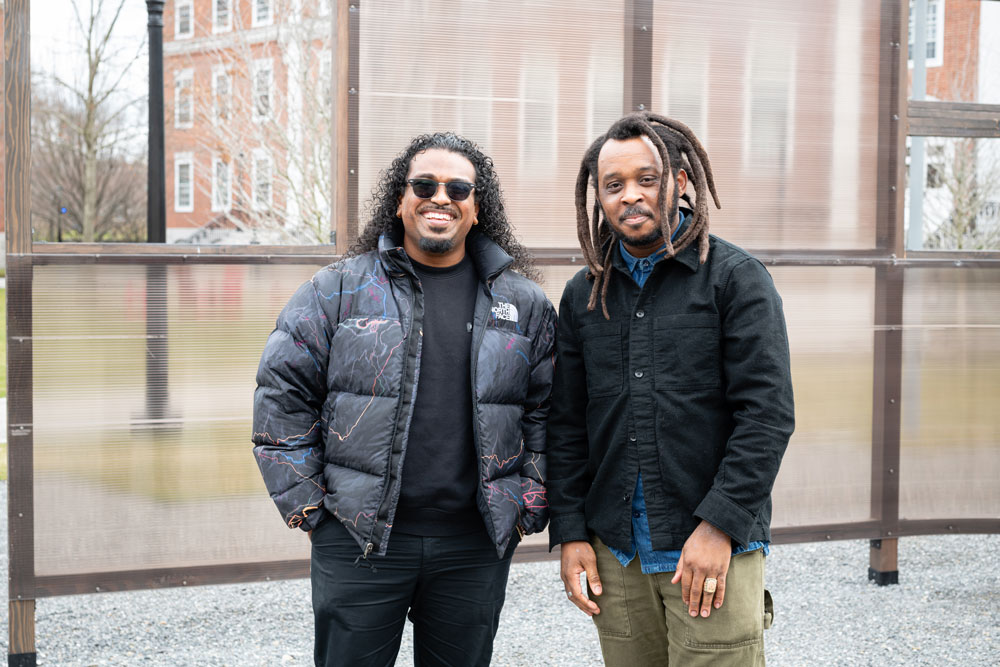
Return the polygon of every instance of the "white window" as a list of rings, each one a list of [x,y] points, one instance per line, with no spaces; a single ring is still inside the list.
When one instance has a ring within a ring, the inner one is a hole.
[[[177,0],[175,8],[175,26],[174,35],[175,39],[189,38],[193,35],[193,0]]]
[[[175,197],[174,208],[175,212],[193,212],[193,157],[191,153],[175,153],[174,158],[174,191]]]
[[[743,117],[743,167],[747,169],[774,171],[786,174],[792,169],[794,154],[797,54],[797,44],[793,39],[775,40],[770,35],[758,34],[751,38],[749,55],[744,72],[744,96],[746,107]]]
[[[193,94],[193,69],[186,69],[175,72],[174,101],[174,127],[179,128],[191,128],[193,124],[194,105]]]
[[[319,60],[319,66],[318,81],[321,101],[328,110],[332,103],[332,53],[328,50],[320,51]]]
[[[927,0],[926,35],[926,67],[940,67],[943,63],[944,21],[944,0]],[[909,10],[908,48],[909,66],[913,66],[912,58],[914,47],[915,27],[913,2],[911,0]]]
[[[214,110],[214,120],[216,124],[229,120],[231,112],[231,100],[232,94],[231,79],[230,75],[222,65],[213,67],[212,76],[212,90]]]
[[[331,12],[331,0],[319,0],[318,5],[317,14],[322,17],[329,16]]]
[[[212,203],[211,210],[215,212],[228,212],[231,208],[232,203],[231,180],[232,169],[231,165],[220,157],[216,156],[213,159],[212,184]]]
[[[252,71],[252,99],[253,121],[259,122],[271,116],[273,105],[273,67],[271,59],[254,60]]]
[[[255,149],[253,153],[252,174],[252,184],[253,190],[252,197],[254,210],[266,210],[271,208],[273,200],[273,192],[272,159],[264,149]]]
[[[232,30],[232,0],[212,0],[213,12],[213,32],[218,33]]]
[[[622,116],[622,86],[608,85],[608,82],[623,81],[623,60],[620,54],[608,49],[605,43],[593,43],[591,47],[587,72],[587,85],[585,138],[588,143],[605,131]]]
[[[273,9],[272,0],[251,0],[252,4],[252,27],[262,26],[271,24],[273,20]]]
[[[558,119],[559,79],[554,56],[524,64],[521,73],[519,115],[519,167],[522,175],[552,177],[557,167],[558,145]]]
[[[677,119],[689,126],[703,144],[707,143],[708,111],[708,85],[710,78],[707,68],[708,60],[700,56],[692,57],[688,54],[698,54],[697,46],[689,48],[670,48],[669,65],[662,67],[661,90],[661,108],[668,117]]]

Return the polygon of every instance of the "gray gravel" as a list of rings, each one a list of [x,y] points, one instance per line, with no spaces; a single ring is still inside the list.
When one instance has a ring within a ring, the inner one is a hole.
[[[766,633],[768,665],[999,665],[1000,653],[1000,535],[958,536],[908,537],[900,541],[900,585],[881,588],[867,582],[868,541],[855,541],[775,546],[768,560],[767,578],[776,602],[775,626]],[[38,600],[36,612],[39,665],[310,665],[312,624],[307,580],[73,596]],[[513,565],[494,658],[495,665],[574,666],[601,665],[599,645],[592,623],[565,600],[556,561]],[[412,664],[411,637],[408,629],[397,665]],[[7,566],[7,537],[5,522],[0,540],[0,565]],[[7,617],[2,618],[0,645],[7,652]],[[0,511],[6,516],[6,483],[0,483]]]

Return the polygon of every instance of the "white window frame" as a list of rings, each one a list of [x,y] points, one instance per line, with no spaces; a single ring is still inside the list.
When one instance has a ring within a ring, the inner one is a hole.
[[[268,58],[254,60],[252,64],[251,75],[251,104],[252,118],[255,123],[260,123],[272,117],[275,111],[274,86],[274,76],[273,59]],[[257,98],[258,100],[258,73],[265,68],[269,73],[267,96],[268,96],[268,109],[266,114],[261,114],[258,109]]]
[[[258,27],[271,25],[274,21],[274,4],[273,0],[250,0],[252,9],[252,18],[251,27]],[[266,18],[261,19],[258,12],[259,2],[266,2],[268,9],[268,14]]]
[[[229,70],[223,65],[215,65],[212,69],[212,116],[214,125],[218,125],[224,122],[228,122],[232,118],[233,106],[233,78]],[[228,91],[226,99],[227,116],[225,119],[221,118],[219,112],[220,110],[218,84],[219,78],[224,75],[227,80]]]
[[[174,40],[193,38],[195,21],[193,0],[177,0],[174,9]],[[189,23],[189,30],[186,32],[181,32],[181,11],[182,7],[186,7],[188,11]]]
[[[679,101],[682,105],[686,100],[677,100],[684,95],[671,95],[671,84],[677,85],[692,84],[691,80],[679,82],[673,67],[675,63],[672,58],[677,57],[676,51],[670,55],[672,59],[662,64],[661,69],[661,108],[668,117],[676,118],[689,125],[703,145],[708,145],[708,133],[709,89],[710,75],[708,69],[708,59],[704,58],[693,59],[687,62],[679,61],[678,65],[689,71],[695,71],[693,85],[685,86],[684,90],[692,99],[697,97],[699,102],[699,109],[698,118],[684,118],[672,104],[676,105]]]
[[[218,0],[210,0],[212,4],[213,33],[222,33],[232,31],[232,18],[234,10],[235,0],[226,0],[228,7],[226,21],[220,23],[218,16]]]
[[[194,86],[194,70],[190,68],[188,69],[178,70],[174,72],[174,127],[178,129],[189,129],[193,127],[195,111]],[[185,122],[181,118],[181,106],[182,96],[186,96],[188,103],[188,118]]]
[[[558,167],[559,107],[559,82],[558,57],[542,58],[522,62],[520,77],[518,113],[518,167],[521,174],[533,178],[547,174],[555,174]],[[527,156],[529,148],[526,134],[528,110],[528,105],[544,105],[549,108],[550,124],[548,135],[550,144],[542,151],[532,150],[534,157],[529,160]],[[546,99],[528,99],[529,82],[543,80],[550,84],[544,87]],[[537,158],[539,154],[547,157]]]
[[[233,195],[232,180],[233,169],[232,168],[232,162],[227,162],[217,155],[214,155],[212,162],[212,181],[211,186],[212,190],[211,211],[216,212],[229,212],[232,208]],[[218,176],[220,163],[226,167],[227,188],[225,202],[220,202]]]
[[[744,98],[742,160],[744,169],[754,169],[758,167],[753,149],[753,110],[755,87],[755,73],[760,76],[759,66],[763,51],[769,50],[771,59],[783,63],[787,68],[787,76],[778,79],[786,84],[785,99],[786,122],[784,129],[784,174],[792,173],[794,162],[797,80],[798,49],[796,40],[789,40],[774,42],[773,36],[757,33],[751,38],[748,56],[745,61],[744,76]],[[777,50],[783,51],[782,56],[779,60],[774,55]]]
[[[274,163],[272,155],[266,150],[262,148],[257,148],[252,151],[251,178],[251,206],[254,211],[266,211],[273,208],[274,188]],[[266,160],[268,165],[269,175],[269,185],[266,205],[258,202],[258,170],[259,164],[262,160]]]
[[[194,163],[193,154],[188,152],[174,154],[174,211],[182,213],[190,213],[194,211],[194,196],[195,192],[194,183]],[[182,206],[180,197],[181,189],[180,170],[182,165],[187,165],[189,174],[189,194],[188,198],[189,202],[187,206]]]
[[[932,4],[936,6],[935,15],[936,22],[933,34],[927,33],[927,43],[935,43],[935,56],[931,58],[925,58],[925,64],[927,68],[943,66],[945,11],[945,0],[927,0],[928,13],[930,13]],[[908,67],[913,68],[912,55],[909,48],[910,38],[913,34],[914,30],[912,14],[913,10],[912,0],[910,0],[910,19],[908,23]]]

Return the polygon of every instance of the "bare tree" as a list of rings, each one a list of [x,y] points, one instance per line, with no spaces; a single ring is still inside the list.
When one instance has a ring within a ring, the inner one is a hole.
[[[239,12],[234,13],[233,31],[214,38],[206,49],[197,51],[197,58],[213,62],[211,79],[199,78],[200,84],[193,88],[193,125],[196,129],[200,149],[213,156],[211,177],[195,178],[196,186],[213,200],[217,216],[209,224],[227,223],[271,242],[330,243],[331,95],[330,17],[318,12],[319,3],[277,2],[274,9],[276,24],[263,29],[244,26]]]
[[[142,51],[144,42],[133,52],[135,41],[130,39],[128,47],[119,46],[122,42],[115,34],[126,0],[71,0],[75,22],[81,38],[79,53],[80,68],[71,77],[35,74],[33,122],[33,162],[33,199],[62,198],[73,202],[72,215],[66,218],[80,239],[87,242],[100,239],[139,240],[131,231],[134,222],[122,219],[123,210],[134,211],[139,196],[145,201],[145,184],[135,193],[113,193],[108,190],[134,184],[133,175],[139,164],[122,146],[135,145],[144,130],[137,130],[127,122],[127,114],[140,101],[126,94],[123,84]]]
[[[125,137],[130,131],[121,124],[105,124],[102,140],[107,146],[95,156],[88,156],[85,137],[78,129],[85,124],[84,111],[57,97],[49,97],[37,89],[33,97],[31,134],[32,148],[32,170],[31,189],[33,225],[36,239],[54,240],[141,241],[145,237],[146,168],[145,159],[129,153]],[[86,229],[88,214],[92,227]]]
[[[1000,199],[1000,154],[984,141],[970,138],[946,139],[939,138],[928,142],[929,161],[924,201],[925,229],[925,247],[936,249],[982,250],[1000,248],[1000,217],[997,210]]]

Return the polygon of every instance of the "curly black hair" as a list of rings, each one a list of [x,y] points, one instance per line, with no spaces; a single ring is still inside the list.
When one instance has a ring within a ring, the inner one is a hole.
[[[516,240],[506,214],[503,193],[491,158],[485,155],[474,142],[452,132],[439,132],[417,136],[393,161],[382,173],[379,181],[374,188],[368,207],[369,220],[361,234],[347,252],[347,256],[357,255],[377,249],[379,237],[384,234],[399,235],[402,229],[402,221],[396,214],[399,199],[403,194],[411,161],[417,154],[430,149],[442,149],[462,155],[472,163],[476,172],[474,195],[479,206],[477,228],[513,258],[512,268],[529,278],[538,281],[540,276],[527,249]]]

